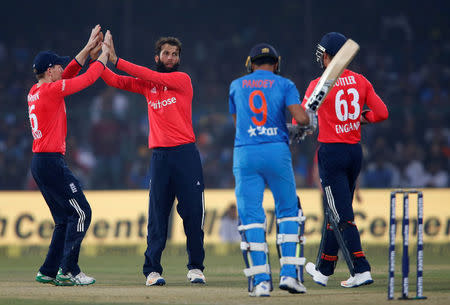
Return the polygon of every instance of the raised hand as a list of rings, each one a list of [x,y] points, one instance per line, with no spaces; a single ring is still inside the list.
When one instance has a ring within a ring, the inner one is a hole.
[[[101,38],[103,38],[103,34],[100,38],[101,29],[101,27],[98,23],[92,30],[88,41],[85,47],[86,50],[90,51],[97,46],[97,43],[102,40]]]
[[[91,59],[94,60],[96,60],[99,56],[100,52],[102,49],[103,33],[101,32],[99,32],[98,37],[99,38],[97,42],[96,46],[95,46],[91,49],[89,54]]]
[[[100,41],[101,44],[101,39],[103,36],[103,34],[101,34],[101,29],[100,25],[96,25],[92,30],[88,41],[84,48],[81,50],[75,58],[77,62],[81,65],[85,65],[84,64],[87,58],[90,54],[91,50],[95,48]],[[96,56],[92,58],[96,59]],[[93,55],[92,53],[91,56]],[[97,56],[98,58],[98,53]]]
[[[108,30],[105,35],[104,42],[109,48],[109,61],[115,64],[117,63],[117,59],[118,59],[116,54],[113,41],[112,36],[109,30]]]

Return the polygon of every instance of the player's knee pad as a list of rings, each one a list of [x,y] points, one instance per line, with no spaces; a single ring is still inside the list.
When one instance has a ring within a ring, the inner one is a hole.
[[[295,265],[297,272],[297,279],[303,283],[303,267],[305,263],[304,253],[304,245],[305,241],[304,232],[304,223],[306,218],[303,215],[301,208],[299,211],[298,216],[292,217],[277,218],[277,248],[281,267],[284,265]],[[295,247],[287,247],[286,243],[296,243]]]
[[[242,240],[240,245],[243,255],[244,262],[247,268],[243,270],[245,275],[248,279],[248,291],[252,292],[254,288],[254,279],[256,275],[261,274],[268,274],[270,278],[271,290],[273,289],[269,256],[269,252],[268,247],[265,236],[266,228],[266,223],[253,223],[251,224],[243,225],[239,225],[238,229],[241,235]],[[255,229],[264,231],[263,240],[257,242],[249,241],[246,235],[246,231]],[[261,252],[265,254],[265,260],[264,264],[256,265],[254,263],[251,254]]]

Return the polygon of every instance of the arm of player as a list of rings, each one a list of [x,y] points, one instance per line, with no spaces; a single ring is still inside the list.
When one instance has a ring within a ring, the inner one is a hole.
[[[75,58],[79,64],[80,63],[83,66],[90,53],[91,50],[98,46],[98,43],[102,41],[103,35],[100,35],[101,31],[101,29],[100,25],[96,25],[92,30],[88,41],[83,49],[79,52]]]
[[[310,118],[306,112],[302,107],[300,104],[292,104],[287,107],[291,114],[294,120],[300,125],[306,126],[310,124]]]
[[[69,79],[75,77],[81,70],[91,50],[97,46],[98,46],[98,53],[101,49],[101,45],[103,38],[100,25],[97,25],[92,29],[90,37],[86,45],[69,64],[64,70],[62,75],[62,79]],[[98,59],[98,54],[97,57]]]
[[[77,59],[73,59],[66,67],[63,72],[62,75],[62,79],[69,79],[74,77],[81,71],[82,67],[76,60]]]
[[[361,117],[361,122],[364,123],[368,122],[369,123],[374,123],[383,121],[388,118],[388,111],[386,106],[379,96],[375,92],[371,83],[367,81],[368,84],[367,91],[366,103],[370,110],[366,110],[362,112]]]
[[[79,76],[69,79],[65,79],[52,83],[50,88],[52,89],[54,94],[59,95],[63,97],[73,94],[80,91],[93,84],[100,76],[105,68],[109,55],[109,48],[104,44],[102,47],[102,53],[96,62],[93,63],[85,73]]]
[[[235,128],[236,126],[236,121],[237,123],[236,114],[236,108],[234,100],[235,88],[235,81],[234,81],[230,84],[229,95],[229,112],[232,116],[234,123]]]
[[[141,79],[165,86],[168,88],[178,90],[185,90],[192,87],[191,80],[189,76],[185,73],[181,72],[163,73],[157,72],[145,67],[137,65],[122,59],[123,58],[119,58],[116,67],[121,70],[131,75]]]
[[[119,75],[111,71],[110,69],[106,68],[102,73],[101,77],[105,82],[109,86],[114,87],[120,89],[135,93],[138,93],[144,95],[145,90],[147,83],[146,81],[138,79],[132,77]]]

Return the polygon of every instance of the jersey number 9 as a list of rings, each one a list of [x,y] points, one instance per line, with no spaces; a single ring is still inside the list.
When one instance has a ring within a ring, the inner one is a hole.
[[[267,104],[266,99],[264,93],[260,90],[255,90],[250,94],[249,101],[250,110],[256,114],[261,114],[262,112],[262,119],[260,120],[255,116],[251,117],[252,122],[257,126],[262,126],[266,123],[267,119]],[[261,105],[259,108],[255,107],[254,100],[255,96],[259,96],[261,100]]]

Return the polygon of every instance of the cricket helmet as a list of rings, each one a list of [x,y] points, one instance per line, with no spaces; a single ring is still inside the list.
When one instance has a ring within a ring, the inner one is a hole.
[[[274,47],[266,43],[260,43],[252,47],[246,61],[245,65],[248,73],[252,73],[252,63],[257,59],[265,57],[270,57],[275,59],[278,64],[277,68],[276,73],[280,73],[280,69],[281,57],[278,53]]]
[[[323,62],[323,54],[326,53],[331,56],[335,56],[336,54],[346,41],[347,39],[343,34],[336,32],[331,32],[326,34],[325,34],[317,45],[316,52],[316,60],[322,68],[324,67]]]

